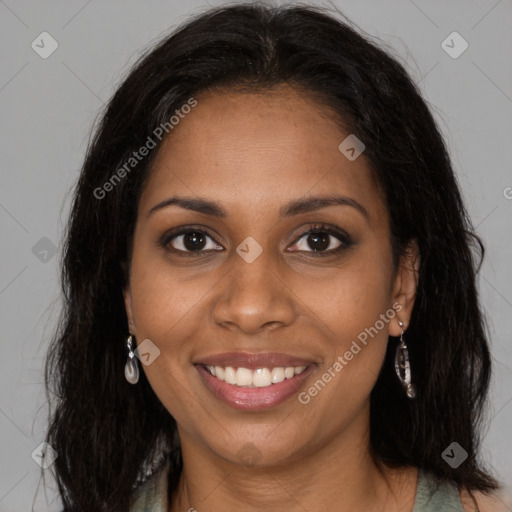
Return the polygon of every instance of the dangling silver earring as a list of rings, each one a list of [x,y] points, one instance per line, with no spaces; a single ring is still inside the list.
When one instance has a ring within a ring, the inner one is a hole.
[[[128,350],[128,358],[124,368],[125,377],[128,382],[132,384],[137,384],[139,377],[139,367],[134,353],[132,349],[132,335],[129,335],[126,341],[127,346]]]
[[[398,320],[401,331],[400,338],[400,342],[396,349],[395,360],[395,370],[400,381],[406,392],[407,397],[413,399],[416,395],[415,387],[411,382],[411,370],[408,350],[403,338],[404,331],[402,322]]]

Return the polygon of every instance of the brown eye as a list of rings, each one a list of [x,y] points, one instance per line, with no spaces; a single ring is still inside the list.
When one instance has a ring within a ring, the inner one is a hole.
[[[326,256],[338,253],[352,245],[349,235],[339,228],[335,229],[324,225],[313,225],[307,232],[303,233],[294,245],[296,251],[310,252],[315,256]]]
[[[209,234],[202,230],[196,229],[189,229],[166,236],[161,245],[175,252],[190,253],[196,252],[197,253],[215,250],[222,250],[223,248],[217,244],[213,238]]]
[[[298,246],[298,250],[307,250],[308,247],[313,251],[319,251],[334,250],[338,248],[342,243],[341,241],[334,239],[333,235],[323,232],[318,232],[314,233],[309,233],[302,236],[300,240],[305,240],[305,242],[301,242],[299,241],[296,245]]]

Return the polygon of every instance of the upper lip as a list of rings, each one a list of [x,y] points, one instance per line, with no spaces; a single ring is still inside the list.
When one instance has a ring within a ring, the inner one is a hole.
[[[230,352],[216,354],[198,359],[194,364],[200,364],[209,366],[232,367],[242,367],[250,369],[282,367],[294,367],[307,366],[314,363],[313,361],[292,355],[281,353],[268,352],[266,353]]]

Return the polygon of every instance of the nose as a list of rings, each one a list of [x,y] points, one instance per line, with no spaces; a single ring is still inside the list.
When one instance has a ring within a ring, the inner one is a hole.
[[[217,290],[218,296],[214,299],[213,312],[213,319],[219,325],[232,330],[239,330],[246,334],[256,334],[292,324],[297,315],[294,303],[294,294],[281,277],[277,265],[271,265],[270,259],[265,251],[255,261],[248,263],[238,256],[234,256],[235,262],[222,284]]]

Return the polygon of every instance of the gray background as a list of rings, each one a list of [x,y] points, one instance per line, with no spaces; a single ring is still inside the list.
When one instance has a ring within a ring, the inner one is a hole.
[[[1,68],[0,76],[1,144],[0,230],[2,235],[0,281],[1,332],[0,413],[0,512],[30,510],[37,490],[35,511],[60,510],[49,470],[45,471],[48,486],[39,485],[40,468],[30,456],[44,438],[47,414],[42,383],[42,364],[60,307],[58,269],[63,230],[69,206],[69,190],[77,178],[92,124],[104,103],[139,54],[193,12],[225,2],[183,1],[30,1],[0,0]],[[370,35],[382,38],[405,63],[431,106],[448,143],[470,214],[488,250],[479,280],[482,302],[489,318],[495,374],[492,389],[489,427],[484,437],[483,454],[504,482],[512,484],[512,274],[509,267],[512,260],[512,176],[509,169],[512,159],[512,66],[512,1],[488,1],[339,1],[334,4]],[[49,32],[58,43],[58,48],[48,59],[42,59],[30,46],[42,31]],[[455,30],[470,44],[467,50],[455,60],[444,51],[440,43]],[[51,254],[54,243],[58,253]]]

